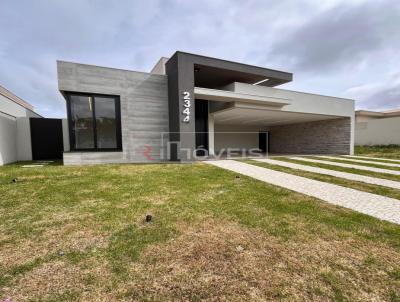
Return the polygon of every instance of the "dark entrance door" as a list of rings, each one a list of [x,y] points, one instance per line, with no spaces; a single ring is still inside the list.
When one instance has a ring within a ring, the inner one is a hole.
[[[259,132],[259,149],[260,149],[262,153],[267,153],[269,148],[268,149],[269,143],[269,132]]]
[[[196,149],[206,149],[208,152],[208,101],[204,100],[195,100],[195,128],[196,136],[195,134],[196,142]],[[203,150],[199,150],[196,152],[197,156],[205,156],[206,152]]]
[[[63,147],[62,119],[42,118],[30,118],[31,139],[32,147],[32,156],[33,160],[61,159],[62,159]]]

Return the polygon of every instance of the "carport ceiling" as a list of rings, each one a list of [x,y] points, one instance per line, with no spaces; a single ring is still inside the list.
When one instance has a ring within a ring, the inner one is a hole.
[[[218,124],[237,125],[256,126],[269,126],[290,124],[323,120],[339,118],[341,117],[337,116],[324,115],[290,112],[275,110],[266,110],[242,108],[230,108],[213,113],[215,123]]]

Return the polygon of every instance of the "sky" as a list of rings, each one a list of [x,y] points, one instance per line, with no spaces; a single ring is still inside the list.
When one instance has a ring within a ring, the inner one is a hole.
[[[161,56],[169,57],[178,50],[291,72],[295,75],[293,82],[280,86],[281,88],[354,99],[357,109],[384,110],[400,107],[400,0],[325,0],[166,0],[34,0],[0,0],[0,84],[33,105],[39,113],[47,117],[65,117],[65,102],[57,88],[56,60],[61,60],[140,71],[149,72]]]

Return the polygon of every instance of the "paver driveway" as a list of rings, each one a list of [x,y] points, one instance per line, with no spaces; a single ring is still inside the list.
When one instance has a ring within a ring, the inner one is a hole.
[[[358,156],[352,155],[342,155],[349,158],[353,158],[358,159],[358,158],[363,159],[379,160],[387,161],[389,162],[400,163],[400,160],[393,159],[389,158],[378,158],[374,157],[362,156],[356,155]]]
[[[379,178],[372,177],[356,174],[344,172],[315,167],[282,161],[270,159],[255,159],[256,161],[263,162],[274,165],[277,165],[293,169],[322,174],[341,178],[351,180],[377,185],[398,189],[400,189],[400,182]]]
[[[352,164],[348,164],[331,161],[319,160],[311,158],[303,157],[290,157],[290,159],[299,160],[309,162],[319,163],[324,164],[343,167],[350,168],[374,172],[390,174],[395,175],[400,175],[400,171],[391,170],[380,168],[370,167],[359,165]]]
[[[207,161],[206,163],[238,173],[278,186],[314,197],[332,204],[341,206],[384,220],[400,224],[400,200],[395,199],[373,194],[319,181],[314,180],[257,166],[232,160],[217,160],[215,161]]]
[[[400,168],[400,164],[392,163],[387,163],[376,161],[371,161],[358,159],[341,157],[327,156],[318,156],[320,157],[330,159],[334,159],[346,161],[361,163],[368,164],[380,165],[383,166],[396,167]]]

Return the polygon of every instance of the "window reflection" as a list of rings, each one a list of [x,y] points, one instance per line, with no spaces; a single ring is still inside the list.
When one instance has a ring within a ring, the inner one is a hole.
[[[71,117],[71,134],[73,138],[73,149],[78,150],[96,150],[119,149],[121,148],[119,139],[120,135],[120,125],[119,114],[117,114],[117,110],[119,110],[119,101],[116,97],[112,97],[89,95],[78,95],[74,94],[70,95],[69,102]]]
[[[97,138],[97,148],[117,148],[117,135],[115,104],[114,99],[101,97],[95,97],[96,106],[95,109],[96,122]]]
[[[73,95],[75,96],[71,96],[71,112],[73,124],[73,133],[75,141],[75,149],[85,149],[94,148],[94,137],[93,133],[94,125],[93,126],[92,98],[89,96],[77,96]]]

